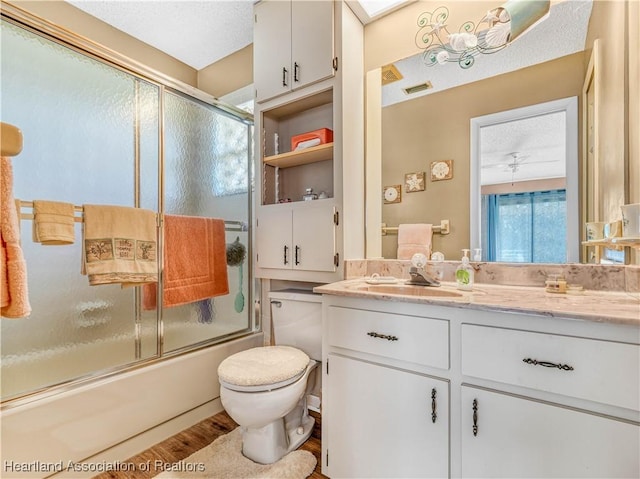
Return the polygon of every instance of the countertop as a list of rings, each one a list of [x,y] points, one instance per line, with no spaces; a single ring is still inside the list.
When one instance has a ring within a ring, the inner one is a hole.
[[[314,292],[324,294],[390,301],[407,302],[488,311],[514,312],[552,317],[586,320],[640,326],[640,293],[596,291],[587,289],[579,294],[563,294],[547,292],[544,287],[507,286],[476,283],[471,292],[458,291],[453,283],[443,282],[440,287],[431,287],[417,286],[407,289],[402,280],[392,285],[368,285],[363,277],[315,287]],[[422,294],[450,294],[453,296],[421,296],[422,289],[428,289]]]

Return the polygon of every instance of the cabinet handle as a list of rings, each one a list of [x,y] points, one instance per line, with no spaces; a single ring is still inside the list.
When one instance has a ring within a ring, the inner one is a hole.
[[[299,82],[299,73],[300,65],[295,62],[294,63],[294,82]]]
[[[285,87],[287,86],[286,79],[286,75],[288,72],[286,68],[287,67],[283,67],[282,72],[282,86]]]
[[[561,370],[570,371],[575,370],[572,366],[564,364],[559,363],[555,363],[544,361],[539,361],[535,359],[527,358],[523,358],[523,362],[534,365],[538,365],[551,368],[556,368]]]
[[[436,395],[437,393],[435,388],[433,388],[431,394],[432,404],[431,402],[432,410],[432,416],[431,414],[432,422],[435,423],[436,421],[437,416],[436,411]]]
[[[287,265],[288,263],[287,255],[288,251],[288,246],[286,245],[284,245],[283,259],[284,265]]]
[[[477,399],[474,399],[472,404],[473,416],[473,426],[472,428],[474,437],[475,436],[477,436],[478,430],[478,424],[477,426],[478,417],[477,413],[478,409],[478,404]]]
[[[300,263],[299,258],[299,254],[300,248],[297,244],[295,247],[295,255],[294,259],[295,265],[299,265]]]
[[[386,339],[390,341],[397,341],[398,337],[391,335],[380,334],[375,332],[368,332],[367,335],[371,337],[376,338]]]

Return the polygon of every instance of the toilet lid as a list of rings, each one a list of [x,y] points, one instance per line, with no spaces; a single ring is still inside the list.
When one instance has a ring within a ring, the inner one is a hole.
[[[309,363],[309,357],[301,350],[288,346],[268,346],[254,348],[236,353],[223,360],[218,369],[218,375],[221,381],[228,384],[239,386],[260,386],[283,382],[300,375],[307,367]]]

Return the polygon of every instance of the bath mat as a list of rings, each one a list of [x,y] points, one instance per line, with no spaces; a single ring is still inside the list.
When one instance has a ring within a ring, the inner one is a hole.
[[[172,465],[170,470],[165,471],[155,477],[159,479],[193,479],[197,478],[226,479],[274,479],[305,479],[313,473],[317,462],[315,457],[310,451],[297,450],[288,454],[276,463],[265,465],[258,464],[243,456],[241,451],[242,445],[240,428],[238,427],[229,433],[216,439],[213,443],[199,450],[180,462]]]

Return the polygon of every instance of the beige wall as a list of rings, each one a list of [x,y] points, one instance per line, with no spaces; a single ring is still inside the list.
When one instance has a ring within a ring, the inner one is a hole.
[[[586,54],[591,55],[594,39],[600,39],[600,68],[595,73],[597,80],[600,84],[599,101],[597,107],[599,112],[597,120],[599,145],[598,158],[600,183],[597,187],[600,203],[595,219],[605,221],[612,221],[621,218],[620,206],[625,203],[625,159],[627,154],[625,128],[625,60],[625,51],[626,7],[625,2],[613,1],[595,1],[589,27],[586,45]]]
[[[196,70],[168,55],[136,39],[83,12],[70,4],[60,0],[38,1],[14,1],[10,3],[39,17],[104,46],[157,71],[195,87],[197,83],[197,74]]]
[[[640,88],[638,84],[640,77],[640,2],[635,1],[629,3],[628,22],[629,33],[628,54],[628,96],[629,114],[628,137],[628,155],[629,159],[628,178],[628,203],[640,203]],[[635,249],[631,251],[631,264],[640,264],[640,250]]]
[[[382,185],[404,184],[404,174],[423,171],[427,173],[426,190],[421,192],[403,193],[401,203],[383,205],[383,221],[390,226],[406,223],[424,222],[438,224],[441,219],[450,219],[452,232],[447,236],[434,235],[433,250],[444,252],[446,259],[459,259],[462,248],[470,248],[469,242],[470,118],[562,98],[581,95],[585,57],[583,53],[577,53],[556,60],[390,106],[382,109],[382,156],[383,160]],[[429,167],[431,160],[450,159],[454,161],[452,180],[431,182],[429,178]],[[383,237],[382,253],[385,258],[396,257],[397,236]]]
[[[198,71],[197,78],[198,88],[218,98],[253,83],[253,43],[246,47]]]

